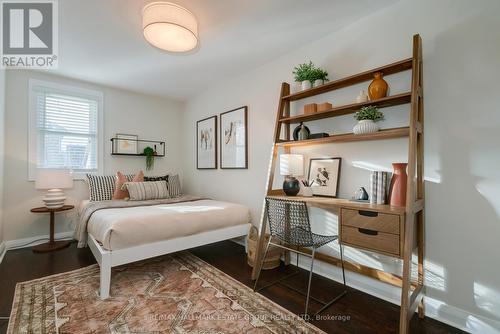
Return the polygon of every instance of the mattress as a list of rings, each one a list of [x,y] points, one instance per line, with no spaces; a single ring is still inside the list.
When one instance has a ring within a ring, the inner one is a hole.
[[[115,208],[110,208],[97,211],[93,213],[88,222],[87,230],[106,250],[115,250],[192,235],[213,230],[250,223],[250,212],[248,208],[242,205],[226,202],[203,199],[195,201],[146,206]]]

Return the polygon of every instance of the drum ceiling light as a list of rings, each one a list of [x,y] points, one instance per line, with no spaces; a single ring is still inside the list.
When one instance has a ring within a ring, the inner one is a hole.
[[[184,52],[189,51],[195,48],[198,42],[198,31],[196,18],[190,11],[176,4],[168,2],[154,2],[146,5],[143,9],[143,33],[146,40],[155,47],[172,52]]]

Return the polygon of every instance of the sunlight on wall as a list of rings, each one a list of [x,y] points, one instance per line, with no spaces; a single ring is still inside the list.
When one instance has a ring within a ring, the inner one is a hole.
[[[488,312],[494,316],[498,319],[500,316],[500,292],[489,287],[483,284],[474,281],[474,299],[477,306],[478,307]]]
[[[444,267],[429,260],[425,260],[424,263],[425,273],[424,278],[426,287],[427,287],[441,291],[447,291],[446,280],[446,271]],[[413,254],[412,259],[412,278],[416,279],[418,276],[418,260],[416,254]]]
[[[500,197],[500,181],[496,181],[491,179],[485,179],[476,183],[476,189],[488,202],[495,211],[498,217],[500,218],[500,201],[498,200]]]
[[[466,320],[466,324],[465,325],[466,329],[472,333],[491,334],[499,334],[500,330],[497,329],[478,318],[472,315],[468,315]]]
[[[361,161],[353,161],[352,164],[353,167],[361,168],[362,169],[372,171],[383,171],[390,172],[394,171],[390,168],[383,166],[374,164],[369,162]]]

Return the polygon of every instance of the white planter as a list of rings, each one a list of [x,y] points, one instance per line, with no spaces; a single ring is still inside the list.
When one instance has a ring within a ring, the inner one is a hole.
[[[314,81],[313,87],[317,87],[320,86],[324,84],[324,80],[320,79],[318,79]]]
[[[302,90],[306,90],[312,88],[312,85],[310,81],[308,80],[306,80],[301,82],[301,86]]]
[[[313,195],[313,191],[311,187],[307,187],[303,186],[305,187],[301,187],[301,191],[300,195],[306,197],[312,197]]]
[[[373,133],[379,131],[379,127],[374,121],[370,120],[360,120],[357,125],[354,126],[353,131],[356,135]]]

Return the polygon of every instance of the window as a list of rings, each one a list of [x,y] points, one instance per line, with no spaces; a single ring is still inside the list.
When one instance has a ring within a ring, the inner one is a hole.
[[[30,179],[34,179],[36,168],[71,168],[78,178],[85,173],[94,173],[102,170],[102,130],[102,93],[83,89],[63,86],[36,80],[30,80]]]

